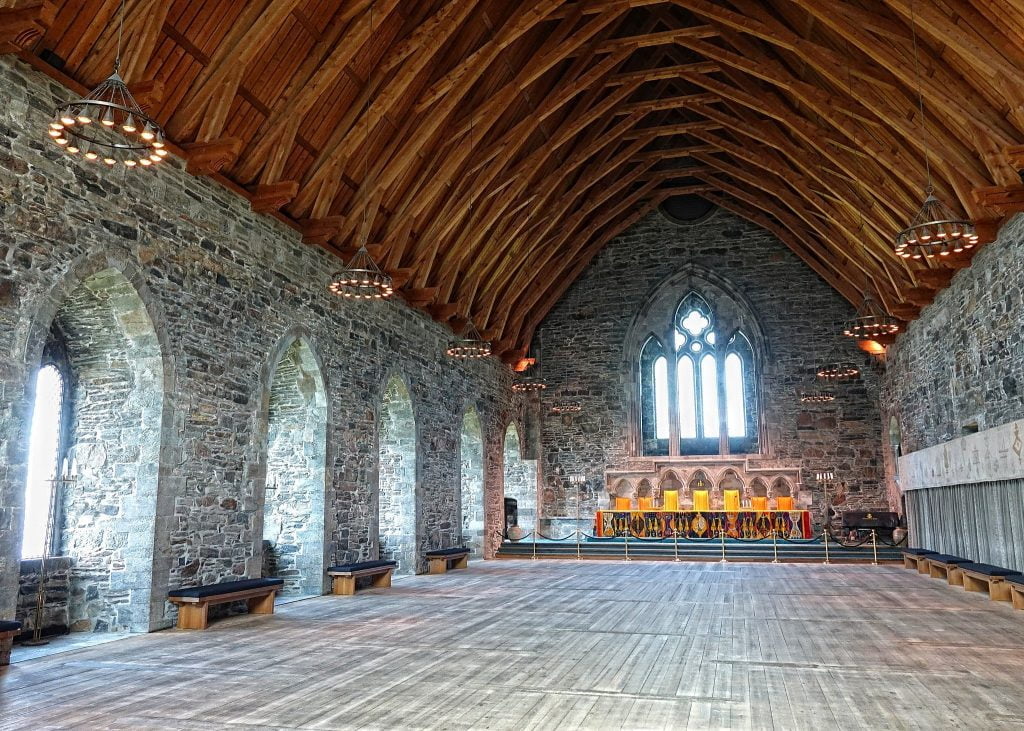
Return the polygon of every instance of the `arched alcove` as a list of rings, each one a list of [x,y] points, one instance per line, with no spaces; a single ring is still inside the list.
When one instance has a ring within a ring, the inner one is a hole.
[[[757,309],[747,300],[742,288],[715,272],[691,263],[654,286],[630,324],[623,351],[631,377],[630,450],[634,456],[676,456],[760,453],[765,446],[760,397],[763,368],[772,358]]]
[[[725,490],[737,490],[742,492],[744,486],[742,481],[734,470],[729,469],[725,471],[719,481],[718,486],[719,493]]]
[[[517,499],[518,508],[518,526],[526,533],[534,531],[537,525],[537,482],[536,461],[523,459],[519,432],[514,423],[507,427],[504,442],[504,497]]]
[[[300,338],[292,341],[274,368],[266,413],[266,475],[263,506],[262,555],[263,575],[285,579],[282,596],[321,595],[324,589],[324,567],[327,405],[326,391],[320,368],[308,343]]]
[[[475,408],[470,407],[463,416],[460,443],[460,498],[462,538],[465,546],[469,547],[475,557],[483,555],[485,522],[484,517],[484,449],[482,428],[479,416]]]
[[[633,498],[635,491],[633,488],[633,483],[624,477],[622,477],[615,481],[614,485],[611,489],[611,496],[614,498]]]
[[[759,477],[755,477],[751,482],[750,491],[750,497],[761,497],[768,498],[768,488],[763,479]]]
[[[70,565],[66,620],[71,631],[148,631],[151,627],[151,612],[164,601],[152,601],[156,527],[165,395],[164,359],[160,342],[146,306],[138,291],[120,270],[107,267],[71,285],[53,314],[43,351],[48,362],[59,362],[65,378],[61,457],[74,480],[53,483],[53,533],[47,553],[66,557]]]
[[[416,429],[414,413],[409,392],[400,378],[392,377],[385,388],[380,411],[378,479],[378,540],[380,558],[399,562],[395,574],[411,574],[416,572],[416,490],[417,468]]]
[[[786,478],[780,476],[775,479],[772,485],[772,496],[776,498],[781,496],[785,497],[792,496],[792,486]]]

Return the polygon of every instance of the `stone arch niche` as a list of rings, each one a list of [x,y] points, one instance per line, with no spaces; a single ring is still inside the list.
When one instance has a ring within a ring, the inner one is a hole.
[[[516,499],[518,508],[518,524],[525,534],[535,530],[537,526],[537,471],[536,460],[524,459],[519,432],[515,424],[511,423],[506,429],[504,441],[504,497]]]
[[[281,594],[286,596],[319,595],[324,591],[325,536],[326,446],[328,423],[328,405],[322,372],[312,349],[304,338],[288,337],[282,344],[285,350],[276,352],[277,362],[273,367],[265,412],[266,454],[266,469],[262,518],[262,576],[282,578],[285,582]]]
[[[669,428],[659,436],[650,423],[657,423],[658,392],[653,386],[656,362],[662,357],[667,358],[664,400],[671,404],[679,404],[678,377],[673,377],[677,366],[676,339],[676,321],[682,303],[694,297],[707,306],[714,316],[713,329],[722,346],[720,370],[725,368],[725,352],[742,352],[744,356],[744,377],[743,381],[745,437],[731,440],[728,452],[738,454],[767,454],[771,452],[763,417],[762,386],[765,365],[773,361],[768,339],[757,310],[739,287],[717,271],[691,263],[661,281],[650,290],[642,306],[629,325],[623,348],[623,373],[629,373],[629,392],[628,447],[630,456],[653,458],[694,454],[684,450],[680,442],[682,424],[673,423],[671,416],[674,406],[669,406]],[[719,454],[720,446],[708,454]],[[735,337],[735,347],[728,347]]]
[[[51,334],[62,342],[69,370],[67,425],[67,455],[75,481],[58,485],[56,497],[55,548],[70,560],[68,606],[68,623],[71,631],[147,631],[160,622],[156,607],[164,605],[165,576],[156,597],[154,589],[155,559],[161,456],[161,436],[165,419],[166,378],[163,349],[150,314],[138,290],[120,270],[109,266],[74,283],[57,306],[49,326]]]
[[[408,390],[402,380],[396,376],[389,380],[384,392],[380,411],[377,516],[379,554],[382,559],[398,561],[395,574],[412,574],[416,572],[416,494],[417,470],[416,425],[412,403]]]
[[[475,408],[471,407],[464,413],[460,439],[460,493],[461,529],[464,545],[471,549],[473,557],[482,557],[484,548],[485,515],[484,510],[484,442],[480,418]]]

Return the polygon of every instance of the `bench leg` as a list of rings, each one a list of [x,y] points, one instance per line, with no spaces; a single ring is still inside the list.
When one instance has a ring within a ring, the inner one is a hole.
[[[929,575],[932,578],[946,578],[945,573],[941,567],[937,565],[929,563],[928,561]]]
[[[966,591],[970,592],[981,593],[981,592],[988,593],[988,582],[982,581],[966,574],[962,574],[963,585]]]
[[[1024,591],[1019,589],[1011,588],[1011,597],[1012,605],[1014,609],[1024,610]]]
[[[447,572],[447,561],[443,558],[430,558],[428,561],[428,574],[442,574]]]
[[[13,631],[8,633],[0,634],[0,667],[9,665],[11,652],[15,633]]]
[[[989,593],[991,601],[1002,601],[1006,602],[1011,600],[1009,584],[1004,580],[998,580],[994,579],[989,582]]]
[[[208,603],[204,602],[195,604],[180,604],[178,608],[178,619],[177,626],[179,629],[204,630],[208,627]]]
[[[332,592],[335,595],[350,596],[355,594],[355,577],[351,576],[334,576]]]
[[[960,569],[952,566],[947,572],[947,583],[952,586],[963,586],[963,575]]]
[[[390,569],[384,573],[372,577],[372,586],[375,588],[387,588],[391,586],[392,578],[392,570]]]
[[[464,569],[468,568],[469,555],[466,555],[456,560],[454,567],[458,569]]]
[[[250,614],[274,614],[274,602],[277,590],[269,592],[266,596],[260,597],[255,597],[247,600],[248,610]]]
[[[929,567],[930,563],[924,559],[919,557],[917,560],[917,569],[919,573],[924,574],[929,573]]]
[[[903,558],[904,568],[911,569],[917,569],[917,564],[916,560],[909,556],[905,555]]]

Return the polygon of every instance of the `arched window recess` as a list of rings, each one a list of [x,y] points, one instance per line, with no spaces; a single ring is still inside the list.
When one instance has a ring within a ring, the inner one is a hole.
[[[679,301],[667,329],[668,337],[649,336],[640,350],[638,389],[642,454],[649,456],[712,455],[756,452],[758,447],[758,427],[754,351],[746,335],[739,327],[727,325],[719,320],[715,309],[705,297],[692,290]]]

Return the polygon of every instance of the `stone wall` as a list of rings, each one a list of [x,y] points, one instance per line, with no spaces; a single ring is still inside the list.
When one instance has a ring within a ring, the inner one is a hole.
[[[997,241],[984,246],[975,256],[971,266],[957,273],[952,281],[889,348],[883,399],[886,420],[895,415],[900,428],[903,453],[939,444],[969,432],[988,429],[1024,417],[1024,216],[1018,216],[1002,228]]]
[[[765,340],[752,345],[763,352],[757,394],[762,408],[761,449],[781,463],[802,466],[805,485],[811,489],[816,507],[823,507],[823,495],[813,481],[814,471],[831,467],[847,485],[847,508],[884,506],[877,368],[850,342],[842,352],[863,366],[863,377],[841,389],[841,397],[831,404],[808,406],[798,401],[799,389],[813,380],[815,365],[833,348],[839,324],[852,315],[852,307],[771,234],[727,212],[718,209],[701,221],[677,225],[655,212],[609,243],[571,287],[541,325],[542,362],[550,387],[541,394],[545,515],[550,518],[574,514],[576,493],[567,484],[567,475],[580,471],[588,478],[582,499],[584,515],[605,502],[604,468],[621,462],[631,454],[630,413],[633,396],[633,360],[640,357],[627,342],[647,303],[665,294],[666,282],[677,289],[670,293],[677,301],[687,294],[688,276],[715,282],[715,287],[732,292],[747,304]],[[550,413],[552,403],[567,398],[582,403],[581,413],[559,416]]]
[[[324,589],[324,506],[326,466],[327,402],[323,381],[313,353],[305,342],[298,338],[290,347],[274,373],[268,411],[267,472],[263,517],[264,575],[285,579],[283,595],[321,594]]]
[[[326,558],[333,562],[376,556],[377,429],[382,394],[389,374],[402,375],[418,419],[416,567],[424,570],[423,551],[458,542],[460,530],[456,489],[459,477],[458,445],[464,408],[471,402],[481,415],[485,443],[487,535],[496,535],[501,521],[502,440],[509,421],[522,419],[520,403],[511,397],[509,370],[498,362],[458,363],[443,356],[451,332],[401,302],[351,303],[330,296],[325,287],[338,259],[318,248],[302,244],[297,233],[267,216],[252,214],[244,200],[213,182],[185,174],[181,163],[173,160],[156,170],[111,172],[62,153],[46,139],[45,126],[55,102],[69,93],[9,55],[0,59],[0,85],[7,99],[0,116],[0,422],[0,617],[13,617],[17,598],[31,375],[38,366],[50,326],[75,289],[94,277],[122,276],[141,304],[121,329],[152,324],[145,335],[158,355],[159,368],[147,360],[145,376],[160,385],[157,401],[140,404],[141,425],[159,435],[156,446],[137,445],[140,468],[129,505],[131,551],[146,560],[137,573],[149,584],[129,620],[133,629],[168,626],[172,612],[165,602],[167,588],[258,575],[262,566],[268,405],[274,368],[297,335],[302,337],[320,362],[327,395],[329,425],[325,509]],[[126,568],[114,590],[139,586],[132,569]],[[107,533],[116,547],[118,529]]]
[[[948,288],[943,290],[888,350],[882,402],[885,423],[894,427],[903,454],[946,443],[977,431],[981,440],[985,431],[1024,418],[1024,216],[1017,216],[1002,227],[997,240],[979,249],[970,267],[957,273]],[[1020,569],[1024,560],[1011,537],[1024,535],[1024,509],[1021,496],[1024,475],[1001,475],[1004,479],[920,489],[908,496],[908,512],[913,513],[911,540],[943,551],[959,551],[970,559],[995,561]],[[886,449],[887,474],[893,502],[901,500],[894,448]],[[1020,454],[1020,442],[1009,446]]]
[[[43,609],[40,623],[43,636],[70,632],[69,601],[71,589],[71,559],[64,557],[57,557],[46,560]],[[36,611],[38,603],[38,594],[42,563],[41,559],[29,559],[21,562],[20,569],[18,598],[15,618],[22,623],[22,633],[33,631],[36,625]]]

